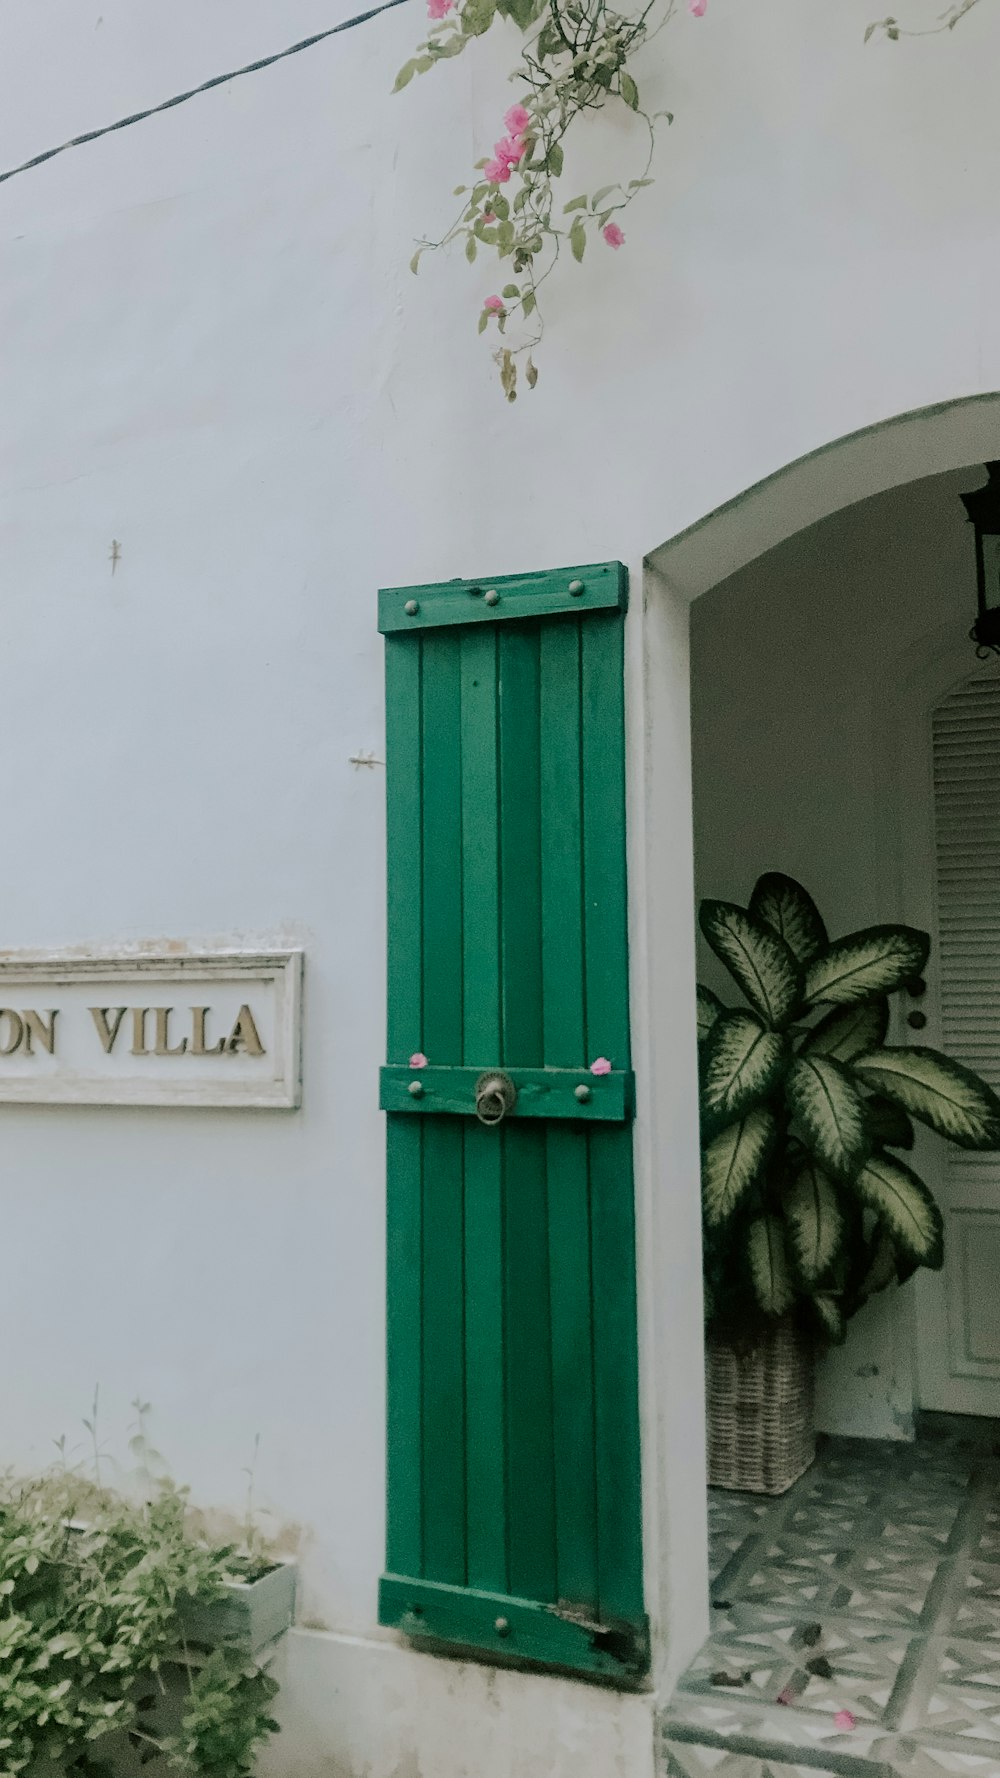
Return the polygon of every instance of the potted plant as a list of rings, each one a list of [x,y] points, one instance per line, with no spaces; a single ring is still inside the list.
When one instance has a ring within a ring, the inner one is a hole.
[[[921,979],[930,950],[929,935],[904,925],[878,925],[832,941],[812,899],[794,879],[770,872],[757,882],[747,908],[712,899],[701,903],[702,934],[741,990],[747,1005],[730,1009],[706,986],[698,989],[703,1204],[708,1348],[709,1478],[712,1485],[780,1494],[806,1469],[815,1452],[812,1405],[815,1348],[844,1340],[847,1322],[877,1290],[943,1261],[942,1216],[927,1186],[901,1154],[914,1146],[914,1118],[962,1148],[1000,1149],[1000,1099],[976,1074],[930,1047],[887,1045],[890,996]]]
[[[0,1771],[40,1778],[111,1778],[112,1771],[138,1770],[157,1757],[194,1778],[251,1778],[260,1748],[277,1727],[271,1705],[279,1686],[258,1660],[264,1628],[273,1636],[288,1626],[291,1608],[288,1567],[254,1551],[250,1569],[240,1552],[202,1538],[191,1518],[185,1491],[163,1478],[137,1503],[62,1467],[35,1478],[5,1480],[0,1491]]]

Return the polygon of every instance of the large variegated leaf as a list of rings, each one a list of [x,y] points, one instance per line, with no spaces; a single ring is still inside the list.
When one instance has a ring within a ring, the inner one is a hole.
[[[806,964],[827,947],[829,940],[825,925],[812,899],[797,881],[781,873],[774,872],[763,875],[756,884],[749,905],[749,914],[782,938],[800,964]]]
[[[878,1224],[869,1263],[861,1283],[859,1293],[862,1301],[889,1285],[896,1278],[896,1250],[891,1235]]]
[[[765,1098],[779,1077],[785,1064],[786,1042],[781,1034],[767,1029],[755,1014],[742,1011],[725,1012],[717,1019],[708,1041],[702,1072],[702,1111],[709,1124],[728,1123]]]
[[[909,1116],[902,1107],[879,1095],[873,1095],[866,1101],[866,1113],[874,1144],[878,1146],[912,1149],[915,1141],[915,1132]]]
[[[962,1065],[931,1049],[917,1046],[884,1049],[858,1057],[852,1065],[857,1074],[866,1084],[960,1147],[984,1150],[1000,1149],[1000,1099],[978,1076]]]
[[[805,976],[804,997],[806,1004],[828,1003],[848,1005],[875,995],[887,995],[897,990],[909,979],[921,975],[929,953],[929,938],[927,934],[903,925],[883,925],[871,927],[834,942],[808,965]]]
[[[802,1054],[823,1054],[843,1063],[851,1063],[857,1056],[880,1047],[885,1040],[889,1023],[889,1004],[886,998],[878,997],[852,1005],[835,1008],[810,1031],[802,1045]]]
[[[928,1188],[914,1172],[894,1157],[879,1153],[869,1158],[856,1177],[854,1188],[866,1203],[874,1209],[898,1248],[911,1259],[934,1269],[941,1266],[943,1255],[943,1226],[941,1214]]]
[[[828,1343],[835,1345],[842,1344],[846,1336],[846,1322],[841,1303],[840,1298],[831,1293],[817,1292],[810,1300],[821,1329]]]
[[[769,1316],[779,1317],[788,1311],[795,1296],[785,1250],[782,1224],[776,1216],[765,1216],[754,1220],[750,1225],[747,1236],[749,1266],[755,1294],[762,1310]]]
[[[717,1019],[724,1010],[723,1002],[709,989],[698,983],[697,990],[697,1037],[699,1045],[705,1041]]]
[[[782,1027],[789,1021],[799,1001],[801,992],[801,970],[787,944],[767,927],[750,917],[745,910],[726,902],[706,900],[700,906],[700,924],[708,943],[730,971],[752,1005],[772,1027]]]
[[[810,1163],[800,1169],[784,1197],[782,1207],[788,1235],[788,1246],[796,1270],[805,1285],[814,1285],[828,1270],[835,1260],[842,1240],[844,1226],[835,1188],[830,1179],[816,1163]]]
[[[846,1070],[830,1057],[820,1055],[796,1058],[787,1076],[786,1097],[809,1151],[823,1167],[838,1176],[853,1174],[869,1150],[871,1142],[862,1095]]]
[[[707,1223],[711,1228],[727,1221],[761,1175],[775,1134],[776,1125],[773,1115],[764,1108],[758,1107],[724,1130],[705,1146],[702,1158],[703,1209]]]

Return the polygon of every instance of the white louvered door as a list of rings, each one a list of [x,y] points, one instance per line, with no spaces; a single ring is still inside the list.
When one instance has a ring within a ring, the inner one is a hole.
[[[930,1024],[923,1035],[907,1030],[896,1041],[928,1041],[970,1067],[1000,1090],[1000,675],[970,677],[946,695],[931,712],[935,930],[927,1001],[908,1003],[927,1012]],[[968,1153],[936,1143],[920,1157],[944,1211],[946,1260],[942,1274],[919,1274],[918,1349],[921,1405],[938,1410],[1000,1416],[1000,1155]]]

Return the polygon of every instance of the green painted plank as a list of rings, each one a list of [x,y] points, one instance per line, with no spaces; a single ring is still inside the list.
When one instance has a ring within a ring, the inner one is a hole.
[[[506,1070],[519,1093],[511,1118],[557,1118],[588,1122],[625,1121],[631,1114],[634,1091],[633,1075],[625,1071],[596,1076],[583,1069],[535,1069],[512,1067]],[[380,1105],[383,1110],[402,1113],[475,1115],[476,1085],[485,1069],[480,1066],[411,1068],[393,1064],[380,1070]]]
[[[617,1070],[630,1066],[628,1003],[627,903],[626,899],[623,624],[619,618],[600,616],[582,626],[582,776],[584,819],[584,886],[588,1060],[603,1054]]]
[[[443,1118],[428,1120],[423,1127],[422,1508],[424,1571],[428,1578],[459,1584],[466,1581],[466,1521],[463,1124]]]
[[[556,1582],[545,1149],[545,1129],[514,1121],[504,1131],[506,1375],[508,1543],[509,1584],[513,1593],[542,1600],[555,1598]],[[513,1067],[538,1067],[542,1060],[539,702],[539,654],[537,629],[509,627],[499,635],[499,714],[501,819],[502,1057]]]
[[[412,632],[439,626],[492,624],[507,619],[537,618],[569,611],[576,613],[611,609],[624,612],[627,598],[627,573],[620,563],[603,563],[531,574],[383,589],[379,592],[379,628],[384,632]],[[581,589],[573,594],[569,590],[571,586]],[[496,599],[487,600],[492,591]]]
[[[460,638],[453,633],[429,634],[423,641],[422,795],[423,803],[423,858],[422,881],[423,921],[423,1022],[420,1042],[415,1045],[435,1063],[457,1064],[462,1062],[462,848]]]
[[[414,1574],[422,1573],[422,1402],[421,1225],[422,1221],[421,1156],[424,1127],[415,1120],[388,1119],[387,1138],[387,1560],[390,1568]]]
[[[586,1605],[596,1617],[599,1599],[597,1543],[597,1483],[595,1449],[594,1367],[590,1254],[590,1214],[588,1176],[588,1132],[566,1125],[547,1128],[547,1147],[552,1365],[558,1598]]]
[[[544,1059],[548,1066],[579,1068],[595,1058],[586,1056],[583,952],[581,742],[581,632],[585,623],[546,622],[540,626],[540,735],[541,868]]]
[[[509,1583],[512,1593],[546,1602],[558,1598],[555,1529],[555,1492],[547,1208],[545,1165],[546,1127],[512,1124],[503,1131],[504,1155],[508,1562]]]
[[[598,1580],[602,1616],[638,1617],[642,1611],[640,1438],[638,1404],[637,1326],[631,1136],[630,1128],[589,1130],[590,1156],[598,1519]]]
[[[508,1585],[506,1540],[505,1411],[502,1143],[496,1132],[473,1123],[464,1124],[465,1160],[465,1319],[466,1379],[467,1576],[468,1585],[504,1593]]]
[[[496,1133],[467,1120],[464,1125],[465,1179],[465,1278],[467,1578],[472,1586],[504,1592],[507,1588],[505,1447],[502,1148]],[[461,634],[463,977],[463,1049],[466,1060],[496,1060],[500,1054],[500,940],[497,632],[479,627]],[[462,1096],[475,1102],[476,1069],[469,1069]]]
[[[390,1060],[403,1061],[420,1046],[422,1021],[421,958],[422,946],[421,839],[421,666],[422,642],[388,637],[385,644],[386,666],[387,921],[388,973],[387,1053]]]
[[[543,1063],[543,1032],[541,962],[540,778],[539,737],[539,645],[536,627],[508,628],[498,636],[499,674],[499,736],[501,817],[502,1059],[513,1066],[538,1067]]]
[[[463,1140],[461,1124],[435,1118],[425,1125],[423,1191],[423,1475],[424,1572],[432,1579],[459,1583],[465,1580],[464,1270]],[[461,712],[459,636],[442,632],[423,640],[423,1024],[420,1048],[437,1061],[459,1063],[462,1055]]]
[[[494,631],[474,630],[461,635],[461,794],[463,927],[464,1058],[470,1063],[495,1064],[500,1058],[499,769],[497,735],[497,635]]]
[[[633,1682],[649,1669],[648,1627],[644,1622],[618,1630],[564,1615],[535,1601],[477,1589],[459,1589],[391,1573],[381,1579],[379,1594],[379,1622],[397,1627],[413,1639],[484,1650],[503,1660],[542,1662]]]

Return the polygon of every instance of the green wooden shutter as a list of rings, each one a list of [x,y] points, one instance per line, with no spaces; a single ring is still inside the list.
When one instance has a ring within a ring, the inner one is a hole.
[[[388,1057],[380,1095],[388,1120],[388,1532],[379,1621],[443,1645],[632,1679],[649,1664],[642,1587],[624,815],[624,615],[627,576],[619,563],[520,577],[383,591],[379,624],[386,636],[388,827]],[[499,1064],[518,1087],[517,1109],[500,1127],[485,1128],[474,1115],[478,1075]],[[595,1058],[611,1061],[611,1073],[591,1074]],[[426,1069],[407,1066],[415,1051],[427,1056]]]

